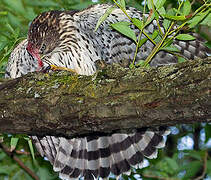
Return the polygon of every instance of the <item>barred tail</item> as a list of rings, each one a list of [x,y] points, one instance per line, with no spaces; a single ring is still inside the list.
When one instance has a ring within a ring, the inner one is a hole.
[[[165,146],[164,136],[168,134],[169,130],[163,127],[156,129],[139,129],[136,133],[126,134],[114,134],[110,136],[96,137],[88,136],[90,137],[69,139],[51,136],[47,136],[42,138],[35,137],[37,136],[32,136],[36,147],[42,156],[46,156],[54,167],[54,170],[59,172],[60,178],[65,179],[75,179],[79,177],[83,177],[87,180],[90,180],[99,177],[106,178],[111,173],[117,176],[123,173],[130,173],[131,166],[136,167],[142,167],[144,157],[151,159],[157,157],[157,149]]]
[[[188,41],[183,41],[175,40],[173,44],[177,47],[181,54],[185,56],[187,59],[192,60],[199,58],[204,58],[208,57],[209,53],[211,53],[211,49],[205,46],[205,40],[200,37],[199,34],[195,33],[190,34],[196,38],[197,39]]]

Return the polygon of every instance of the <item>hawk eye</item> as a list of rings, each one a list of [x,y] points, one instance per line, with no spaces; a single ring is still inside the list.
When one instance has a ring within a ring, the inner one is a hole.
[[[46,45],[44,43],[40,49],[40,53],[43,54],[46,48]]]

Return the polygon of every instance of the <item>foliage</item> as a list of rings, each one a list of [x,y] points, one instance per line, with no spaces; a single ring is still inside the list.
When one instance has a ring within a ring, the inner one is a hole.
[[[21,135],[11,138],[7,136],[9,135],[5,135],[4,138],[4,144],[9,148],[11,144],[11,150],[15,149],[14,154],[16,156],[29,168],[33,170],[40,178],[40,179],[44,180],[48,179],[49,180],[57,180],[59,179],[57,173],[53,172],[52,167],[49,163],[48,161],[44,160],[36,153],[36,159],[34,160],[33,161],[32,157],[29,152],[30,152],[30,146],[28,146],[28,140],[25,140],[26,136],[19,136]],[[6,177],[10,180],[17,180],[22,179],[33,180],[33,178],[23,169],[10,157],[0,148],[0,179],[2,180],[6,178]],[[19,141],[17,145],[16,143],[17,138]]]
[[[159,153],[159,158],[149,161],[150,166],[142,169],[133,169],[131,176],[124,175],[122,179],[138,179],[140,176],[143,179],[193,179],[199,176],[205,172],[206,178],[211,177],[211,161],[209,153],[210,141],[211,125],[208,124],[204,125],[194,125],[197,127],[187,126],[183,126],[175,128],[177,132],[172,135],[168,138],[167,145],[171,145]],[[197,29],[199,29],[199,24],[211,26],[211,21],[210,6],[207,1],[204,6],[199,2],[192,4],[187,0],[181,1],[178,5],[177,0],[154,0],[154,4],[149,0],[147,6],[142,6],[143,2],[142,0],[127,1],[125,0],[114,1],[124,12],[125,4],[133,6],[146,12],[147,8],[152,10],[150,18],[141,20],[131,18],[131,22],[144,33],[144,27],[154,19],[158,20],[158,13],[165,19],[163,24],[167,33],[163,36],[160,28],[151,35],[147,35],[145,39],[137,38],[127,22],[122,22],[111,25],[112,27],[135,41],[137,45],[137,49],[147,41],[148,37],[160,45],[155,51],[162,49],[170,51],[178,51],[170,44],[172,37],[183,40],[190,39],[194,37],[183,34],[169,36],[187,24],[191,29],[197,25]],[[28,26],[33,19],[39,14],[44,11],[55,9],[61,10],[68,9],[82,9],[94,3],[90,0],[63,0],[35,0],[31,1],[25,0],[1,0],[0,7],[0,77],[3,77],[6,65],[9,55],[16,44],[22,39],[26,37]],[[4,137],[4,143],[13,150],[15,155],[28,167],[32,169],[41,179],[58,179],[58,175],[52,171],[52,167],[49,162],[38,156],[36,151],[33,150],[30,140],[24,136],[18,136],[2,135],[0,138]],[[0,180],[7,179],[11,180],[28,179],[32,179],[21,167],[0,148]],[[179,148],[179,145],[184,144],[183,138],[191,139],[197,146],[188,146],[184,149]],[[179,27],[172,32],[171,26],[174,21],[179,21]],[[101,0],[97,2],[103,3],[112,2],[112,0]],[[141,59],[138,65],[146,65],[146,63]],[[171,8],[163,8],[164,2],[166,7],[173,7]],[[205,35],[205,38],[209,40],[209,35]],[[149,62],[153,56],[153,54],[148,59]],[[31,152],[32,156],[27,153]],[[105,16],[101,21],[106,18]]]
[[[130,67],[135,67],[135,62],[138,51],[139,48],[149,39],[155,46],[151,53],[145,60],[138,60],[142,62],[137,64],[144,67],[148,66],[153,57],[161,50],[164,50],[173,53],[178,51],[176,47],[172,45],[174,39],[186,41],[195,39],[196,38],[189,34],[181,34],[180,32],[186,24],[188,28],[192,28],[200,24],[210,25],[211,11],[210,7],[211,5],[208,1],[204,1],[204,4],[200,7],[193,13],[191,13],[191,4],[189,0],[183,1],[178,0],[178,6],[179,7],[167,10],[162,6],[165,4],[166,0],[150,0],[145,1],[145,5],[147,4],[149,10],[149,16],[147,17],[144,16],[146,7],[144,7],[144,13],[142,19],[131,18],[127,13],[124,0],[118,0],[120,1],[113,0],[116,6],[118,6],[122,11],[128,18],[131,22],[118,22],[111,25],[112,29],[113,28],[122,34],[133,40],[136,44],[136,51],[133,62]],[[154,20],[156,20],[158,29],[154,32],[157,35],[151,37],[150,35],[145,32],[144,28]],[[135,31],[131,28],[131,24],[137,27],[140,31],[139,35],[136,37]],[[107,11],[99,21],[98,25],[103,22],[109,14]],[[164,19],[163,24],[165,31],[165,33],[162,29],[160,23],[160,16]],[[143,39],[143,34],[145,35]],[[109,11],[110,13],[113,11]],[[177,24],[177,26],[174,25]]]

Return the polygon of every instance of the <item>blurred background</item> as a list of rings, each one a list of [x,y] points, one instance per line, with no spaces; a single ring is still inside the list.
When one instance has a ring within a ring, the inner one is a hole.
[[[211,139],[211,124],[203,124],[183,125],[175,127],[171,127],[172,131],[172,134],[168,136],[166,148],[159,151],[159,158],[150,161],[146,160],[144,164],[145,168],[141,169],[133,169],[133,173],[129,176],[124,175],[120,178],[133,180],[136,179],[155,179],[166,180],[193,179],[197,180],[202,179],[211,179]],[[96,3],[113,3],[113,0],[30,0],[0,0],[0,79],[4,76],[5,69],[9,55],[15,46],[22,40],[27,37],[27,31],[31,21],[39,14],[42,12],[55,9],[60,10],[65,10],[82,9]],[[31,168],[38,177],[43,180],[50,180],[59,179],[57,173],[53,172],[52,167],[49,162],[42,158],[35,152],[36,161],[32,160],[28,143],[24,138],[20,138],[18,144],[14,153],[27,167]],[[23,179],[32,180],[33,178],[0,148],[0,180],[21,180]],[[209,45],[211,41],[211,30],[210,26],[197,26],[194,30],[200,33],[208,42]],[[138,9],[143,10],[144,1],[140,0],[126,0],[127,6],[132,6]],[[167,0],[165,6],[167,9],[175,7],[178,5],[177,0]],[[195,0],[192,2],[192,12],[203,4],[203,0]],[[4,135],[5,145],[10,146],[10,135]],[[115,179],[112,175],[109,179]]]

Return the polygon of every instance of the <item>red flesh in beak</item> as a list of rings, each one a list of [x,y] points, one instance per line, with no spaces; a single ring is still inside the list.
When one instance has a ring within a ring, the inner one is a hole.
[[[31,43],[29,41],[26,48],[29,53],[36,59],[38,60],[38,67],[37,71],[40,71],[42,69],[43,65],[43,63],[39,55],[38,49],[37,48],[33,48]]]

